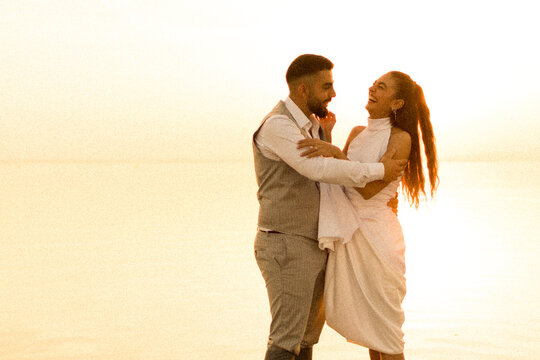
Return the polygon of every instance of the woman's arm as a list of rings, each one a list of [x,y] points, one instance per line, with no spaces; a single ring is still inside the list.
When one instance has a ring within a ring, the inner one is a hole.
[[[408,159],[410,153],[411,145],[411,140],[410,135],[406,132],[400,129],[393,127],[389,142],[387,147],[388,151],[396,151],[392,158],[395,159]],[[388,182],[380,181],[374,181],[367,184],[364,188],[356,187],[355,188],[356,191],[361,194],[364,199],[369,199],[375,195],[388,185]]]
[[[327,116],[324,118],[318,118],[318,120],[325,137],[325,140],[330,143],[332,143],[332,130],[336,122],[336,117],[334,113],[330,112],[328,112]]]

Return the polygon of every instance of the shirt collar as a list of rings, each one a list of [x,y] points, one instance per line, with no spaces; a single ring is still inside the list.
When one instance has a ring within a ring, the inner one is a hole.
[[[287,97],[285,101],[284,101],[287,108],[297,122],[300,127],[309,131],[313,127],[316,132],[320,131],[319,130],[319,124],[314,115],[312,114],[309,119],[302,111],[294,102],[290,97]]]

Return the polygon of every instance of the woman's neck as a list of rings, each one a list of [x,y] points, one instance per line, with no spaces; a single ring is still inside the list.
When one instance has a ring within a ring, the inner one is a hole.
[[[371,114],[370,112],[369,117],[369,118],[374,119],[378,119],[387,118],[391,116],[391,114],[390,113],[386,114]]]

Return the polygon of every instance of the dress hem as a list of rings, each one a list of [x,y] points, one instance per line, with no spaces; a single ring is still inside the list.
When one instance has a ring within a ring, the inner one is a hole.
[[[385,354],[392,355],[398,355],[403,353],[404,352],[403,348],[400,352],[387,352],[373,347],[369,346],[364,343],[359,342],[354,340],[348,339],[346,337],[346,341],[369,349],[380,352]]]

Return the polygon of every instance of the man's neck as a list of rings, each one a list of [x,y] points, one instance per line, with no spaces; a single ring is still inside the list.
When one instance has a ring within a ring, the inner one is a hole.
[[[298,107],[305,115],[308,119],[311,119],[312,113],[309,109],[307,105],[303,99],[297,97],[291,94],[290,93],[289,97]]]

